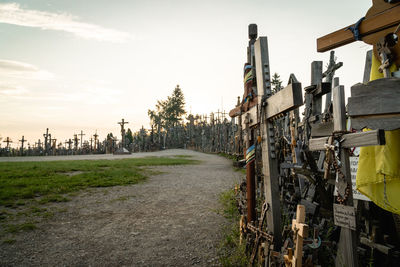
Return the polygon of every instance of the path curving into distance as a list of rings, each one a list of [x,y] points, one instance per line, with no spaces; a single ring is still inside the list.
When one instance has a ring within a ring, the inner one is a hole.
[[[37,230],[16,234],[14,244],[0,244],[0,266],[186,266],[190,265],[205,266],[218,265],[216,250],[220,240],[225,219],[214,211],[220,207],[218,200],[220,193],[229,189],[241,178],[242,174],[233,170],[231,161],[219,156],[179,149],[158,152],[138,153],[126,156],[98,155],[92,156],[76,156],[83,159],[96,159],[153,156],[182,155],[190,155],[193,159],[200,160],[200,164],[190,165],[154,167],[151,168],[164,173],[150,176],[144,183],[128,186],[120,186],[104,188],[98,188],[82,191],[68,202],[55,204],[60,211],[55,216],[40,223]],[[34,159],[45,160],[53,160],[59,157],[40,157]],[[75,155],[68,158],[76,159]]]

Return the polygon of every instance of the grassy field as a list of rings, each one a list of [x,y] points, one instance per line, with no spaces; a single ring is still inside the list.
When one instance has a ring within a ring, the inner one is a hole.
[[[68,200],[62,194],[69,193],[91,187],[106,187],[120,185],[126,185],[138,183],[146,178],[146,171],[143,167],[147,166],[192,164],[197,161],[181,156],[179,157],[153,157],[115,160],[97,160],[38,162],[6,162],[0,163],[0,206],[13,207],[24,205],[28,201],[35,200],[42,204],[49,202],[60,202]]]

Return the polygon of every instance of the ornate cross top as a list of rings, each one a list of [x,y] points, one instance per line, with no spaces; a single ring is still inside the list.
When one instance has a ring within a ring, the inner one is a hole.
[[[22,151],[24,147],[24,143],[27,141],[24,137],[23,135],[21,140],[18,141],[21,142],[22,145],[21,146]]]

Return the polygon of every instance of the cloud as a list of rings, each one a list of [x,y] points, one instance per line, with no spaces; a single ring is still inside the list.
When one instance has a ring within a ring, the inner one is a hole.
[[[35,80],[43,80],[45,81],[54,79],[54,75],[48,71],[42,70],[35,66],[27,63],[9,60],[4,60],[0,59],[0,76],[5,76],[5,77],[22,79]]]
[[[53,13],[35,10],[23,9],[16,3],[8,3],[4,4],[0,4],[0,23],[4,23],[22,26],[40,28],[46,30],[55,30],[68,32],[80,37],[87,39],[93,39],[101,41],[120,42],[125,42],[131,38],[130,34],[111,29],[104,28],[100,26],[78,21],[78,18],[69,14],[61,13]]]
[[[29,91],[24,88],[20,86],[18,86],[14,84],[1,84],[0,87],[0,95],[7,96],[19,96],[27,93]]]

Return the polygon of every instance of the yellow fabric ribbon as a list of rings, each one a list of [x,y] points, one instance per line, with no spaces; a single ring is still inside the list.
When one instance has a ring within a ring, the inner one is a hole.
[[[394,213],[400,214],[400,129],[396,130],[390,131],[385,131],[386,144],[383,146],[376,146],[362,147],[360,150],[359,162],[356,179],[356,189],[368,197],[377,205],[384,209]],[[378,59],[373,56],[370,77],[370,81],[383,78],[383,74],[378,71],[380,63]],[[391,73],[397,69],[395,65],[392,65],[390,69]]]

